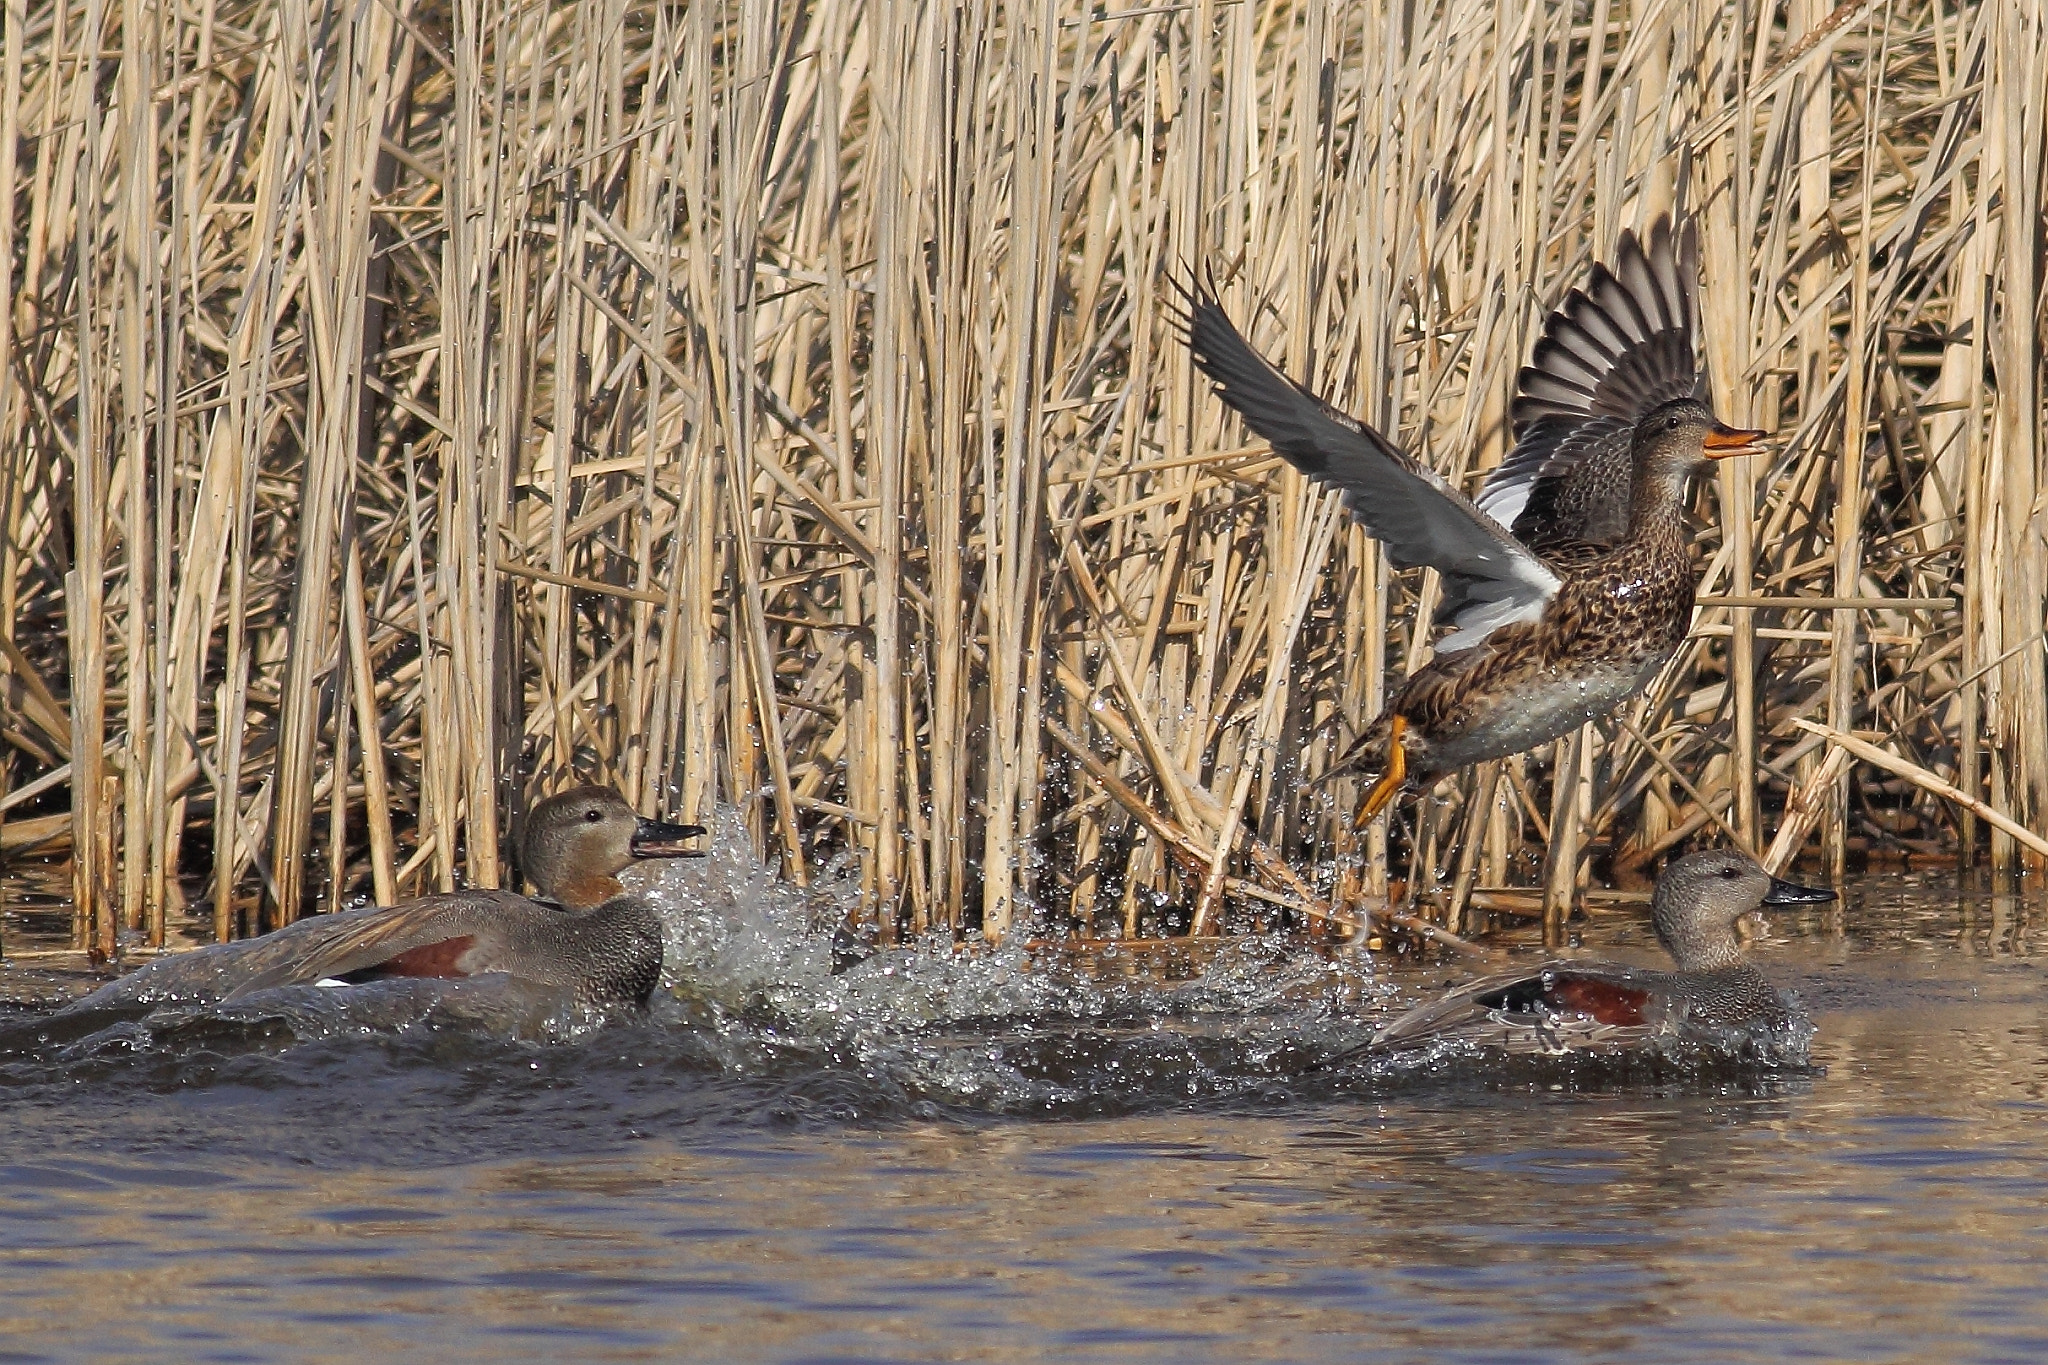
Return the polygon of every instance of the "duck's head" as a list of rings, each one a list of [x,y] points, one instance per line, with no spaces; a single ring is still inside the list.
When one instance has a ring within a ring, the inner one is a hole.
[[[1736,932],[1738,921],[1765,906],[1833,901],[1833,891],[1799,885],[1772,876],[1746,855],[1734,850],[1712,850],[1691,854],[1672,863],[1660,877],[1653,895],[1653,920],[1659,940],[1682,970],[1709,970],[1734,965],[1742,955]]]
[[[1636,422],[1631,447],[1637,474],[1639,500],[1645,493],[1674,501],[1683,497],[1685,480],[1708,461],[1753,452],[1765,431],[1737,428],[1719,421],[1705,403],[1690,397],[1671,400],[1657,406]]]
[[[682,841],[705,834],[702,826],[662,822],[640,817],[617,791],[587,784],[539,802],[528,817],[521,844],[521,869],[540,894],[578,910],[600,904],[622,891],[615,874],[637,858],[683,856]]]

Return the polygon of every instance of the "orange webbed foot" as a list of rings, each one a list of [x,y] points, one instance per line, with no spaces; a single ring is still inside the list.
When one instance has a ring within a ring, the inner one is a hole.
[[[1395,714],[1390,720],[1387,750],[1387,765],[1381,777],[1365,798],[1355,822],[1360,827],[1367,825],[1391,802],[1402,786],[1406,775],[1406,757],[1402,739],[1407,723],[1404,717]]]

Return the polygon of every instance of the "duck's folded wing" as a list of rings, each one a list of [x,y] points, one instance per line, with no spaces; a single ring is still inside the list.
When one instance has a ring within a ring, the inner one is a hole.
[[[1502,1026],[1546,1033],[1586,1033],[1584,1041],[1603,1036],[1624,1037],[1667,1028],[1675,1016],[1661,974],[1612,964],[1551,962],[1534,969],[1482,978],[1394,1019],[1375,1034],[1369,1046],[1377,1052],[1435,1038],[1462,1037],[1499,1041]]]
[[[110,982],[65,1008],[62,1013],[81,1013],[174,1003],[209,1003],[222,999],[250,977],[273,969],[302,955],[377,911],[354,910],[307,917],[260,937],[212,945],[159,958]]]
[[[1437,643],[1440,651],[1471,647],[1503,624],[1537,619],[1560,583],[1553,570],[1435,472],[1421,465],[1373,429],[1321,401],[1260,356],[1239,333],[1208,288],[1198,283],[1187,293],[1186,339],[1196,365],[1214,382],[1218,396],[1291,463],[1311,477],[1344,489],[1349,510],[1386,548],[1389,559],[1398,567],[1430,566],[1442,572],[1446,599],[1438,620],[1453,622],[1458,629]]]
[[[465,976],[464,957],[473,946],[478,928],[490,917],[526,902],[511,892],[471,891],[458,894],[431,896],[365,916],[339,933],[321,939],[306,951],[250,977],[224,998],[229,1002],[274,986],[314,984],[388,967],[395,976]]]
[[[1439,999],[1408,1010],[1377,1030],[1368,1046],[1372,1050],[1378,1051],[1408,1043],[1453,1034],[1466,1022],[1485,1018],[1492,1007],[1482,1004],[1482,1000],[1499,998],[1518,989],[1526,989],[1541,980],[1541,969],[1520,971],[1483,977],[1451,991]]]
[[[1625,531],[1631,482],[1630,444],[1634,423],[1657,406],[1673,399],[1700,395],[1704,383],[1696,362],[1698,259],[1697,229],[1690,220],[1675,229],[1667,215],[1653,223],[1646,243],[1624,230],[1611,266],[1596,264],[1585,287],[1573,290],[1547,319],[1529,365],[1521,371],[1511,414],[1517,444],[1486,481],[1476,504],[1527,544],[1539,549],[1555,538],[1615,544]]]

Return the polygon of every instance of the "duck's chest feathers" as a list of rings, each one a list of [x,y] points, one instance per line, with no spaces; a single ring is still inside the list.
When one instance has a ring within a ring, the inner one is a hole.
[[[1566,579],[1553,603],[1552,616],[1556,622],[1557,662],[1565,665],[1596,657],[1611,665],[1656,668],[1676,648],[1686,634],[1698,578],[1681,543],[1624,544],[1578,567]]]
[[[644,1003],[658,985],[664,956],[660,920],[644,896],[631,895],[614,901],[585,917],[579,950],[586,965],[576,987],[585,1004]]]
[[[1674,537],[1601,550],[1588,547],[1577,563],[1560,564],[1562,583],[1545,616],[1537,622],[1505,630],[1469,656],[1452,655],[1411,678],[1396,706],[1430,736],[1428,766],[1441,772],[1547,742],[1607,713],[1643,690],[1686,635],[1696,580],[1682,538]]]
[[[1718,970],[1675,974],[1673,995],[1684,1003],[1688,1019],[1699,1024],[1722,1027],[1737,1027],[1760,1019],[1775,1020],[1790,1014],[1782,996],[1752,967],[1744,963]]]

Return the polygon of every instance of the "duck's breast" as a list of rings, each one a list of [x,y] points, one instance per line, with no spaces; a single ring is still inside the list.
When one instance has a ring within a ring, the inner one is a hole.
[[[1621,704],[1641,692],[1668,656],[1668,652],[1649,657],[1593,658],[1531,668],[1483,704],[1469,707],[1462,724],[1433,736],[1430,754],[1431,767],[1447,770],[1522,752],[1569,734],[1587,722],[1610,714]]]
[[[472,960],[483,970],[496,970],[545,984],[569,987],[585,1005],[645,1001],[657,986],[664,958],[660,916],[643,894],[627,894],[587,912],[546,912],[524,917],[481,939]]]
[[[1791,1017],[1797,1010],[1759,973],[1746,963],[1729,968],[1682,974],[1678,992],[1685,1004],[1689,1020],[1710,1027],[1742,1027],[1761,1020],[1775,1020]]]

